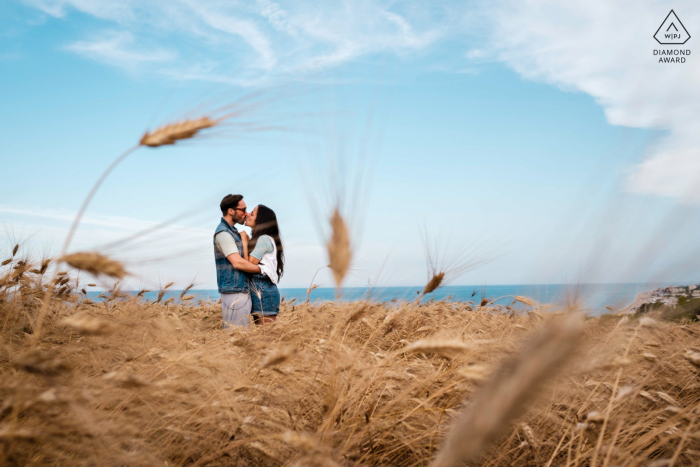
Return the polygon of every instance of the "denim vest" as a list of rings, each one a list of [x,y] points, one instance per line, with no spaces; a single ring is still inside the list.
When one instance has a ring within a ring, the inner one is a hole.
[[[214,239],[214,247],[218,289],[219,293],[249,293],[249,289],[247,281],[247,274],[234,268],[230,262],[218,248]],[[225,231],[229,232],[233,237],[240,255],[243,256],[243,252],[240,234],[235,227],[230,226],[222,217],[220,225],[215,229],[214,237],[219,233]]]

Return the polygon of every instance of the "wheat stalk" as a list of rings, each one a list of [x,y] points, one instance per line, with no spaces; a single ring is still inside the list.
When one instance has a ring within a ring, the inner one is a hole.
[[[532,307],[536,307],[536,301],[535,303],[532,299],[522,296],[514,296],[514,299],[519,302]]]
[[[474,344],[470,345],[462,341],[454,339],[423,339],[415,342],[405,347],[402,351],[404,353],[424,353],[428,354],[432,353],[442,355],[447,355],[464,352],[473,348]]]
[[[65,318],[58,323],[68,327],[80,333],[92,335],[106,335],[112,333],[114,330],[114,326],[107,321],[87,315],[84,314]]]
[[[48,376],[55,376],[70,371],[72,368],[68,362],[52,353],[36,349],[34,349],[20,355],[12,361],[12,365],[16,368],[31,373]]]
[[[193,287],[194,287],[194,283],[191,283],[183,290],[180,296],[181,301],[182,300],[185,300],[186,295],[189,290]],[[190,296],[190,300],[192,298],[194,298],[194,296]]]
[[[293,356],[296,352],[296,348],[290,346],[286,347],[272,351],[265,357],[261,365],[261,368],[267,368],[279,365],[283,363]]]
[[[697,367],[700,367],[700,352],[696,352],[691,350],[688,350],[684,355],[685,359],[689,361],[692,364]]]
[[[582,318],[577,315],[570,315],[561,320],[555,320],[548,323],[525,351],[518,357],[504,364],[496,374],[471,401],[468,407],[458,416],[448,434],[445,442],[433,463],[434,467],[456,466],[475,458],[503,432],[513,418],[526,409],[527,403],[534,397],[539,386],[546,380],[554,376],[557,370],[575,350],[581,335],[582,327]]]
[[[154,148],[166,145],[173,145],[175,142],[195,137],[201,130],[213,127],[222,121],[225,117],[215,120],[205,116],[198,119],[188,120],[173,123],[166,125],[151,132],[146,132],[137,145],[129,149],[116,158],[101,175],[95,183],[85,199],[78,212],[64,244],[61,255],[65,255],[75,232],[84,213],[99,188],[113,170],[132,153],[140,147],[145,146]]]
[[[442,251],[438,243],[431,244],[426,230],[421,232],[429,278],[422,292],[416,299],[419,303],[424,296],[432,292],[454,280],[466,272],[487,263],[491,260],[490,253],[484,252],[476,254],[471,254],[466,249],[448,256],[446,251]]]
[[[141,377],[132,373],[127,372],[117,370],[119,371],[114,371],[104,374],[102,378],[105,380],[126,388],[141,388],[149,385],[148,381]]]

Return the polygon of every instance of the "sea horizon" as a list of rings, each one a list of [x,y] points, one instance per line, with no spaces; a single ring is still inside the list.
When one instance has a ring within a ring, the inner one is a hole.
[[[522,308],[522,304],[513,301],[515,296],[524,296],[534,300],[538,303],[562,307],[575,301],[590,315],[596,316],[612,311],[619,311],[630,305],[640,293],[671,285],[678,286],[684,284],[656,283],[582,283],[578,284],[521,284],[499,285],[450,285],[442,287],[422,298],[423,301],[472,302],[477,305],[484,299],[501,306],[511,305],[517,308]],[[310,291],[308,298],[310,302],[338,301],[343,302],[369,300],[378,302],[403,301],[412,301],[419,297],[424,286],[406,286],[366,287],[343,287],[339,295],[333,287],[318,287]],[[306,301],[308,288],[279,288],[283,300]],[[191,289],[185,294],[194,296],[193,300],[217,300],[221,297],[216,289]],[[162,300],[174,299],[178,301],[184,290],[171,289],[165,292]],[[157,300],[158,290],[143,293],[145,300]],[[92,299],[102,292],[92,291],[87,294]],[[136,295],[137,290],[121,292]]]

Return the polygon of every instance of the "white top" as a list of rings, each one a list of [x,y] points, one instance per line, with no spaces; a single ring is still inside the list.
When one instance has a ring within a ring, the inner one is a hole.
[[[228,231],[223,231],[216,234],[215,238],[215,242],[217,247],[222,254],[226,257],[234,253],[239,253],[237,246],[233,237]]]
[[[273,283],[276,285],[279,279],[277,272],[277,252],[274,240],[269,235],[262,235],[257,240],[255,248],[249,255],[259,260],[259,265],[262,274],[268,276]]]

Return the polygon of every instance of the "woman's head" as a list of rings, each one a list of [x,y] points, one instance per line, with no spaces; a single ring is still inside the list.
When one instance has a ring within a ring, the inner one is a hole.
[[[273,210],[264,205],[258,205],[250,212],[246,220],[246,225],[252,228],[251,239],[249,245],[249,252],[254,248],[258,238],[263,235],[268,235],[274,240],[277,251],[277,274],[281,278],[284,266],[284,257],[283,248],[276,216]]]
[[[248,212],[247,216],[245,219],[244,225],[245,225],[252,228],[256,226],[256,220],[258,208],[257,205],[252,211]]]

